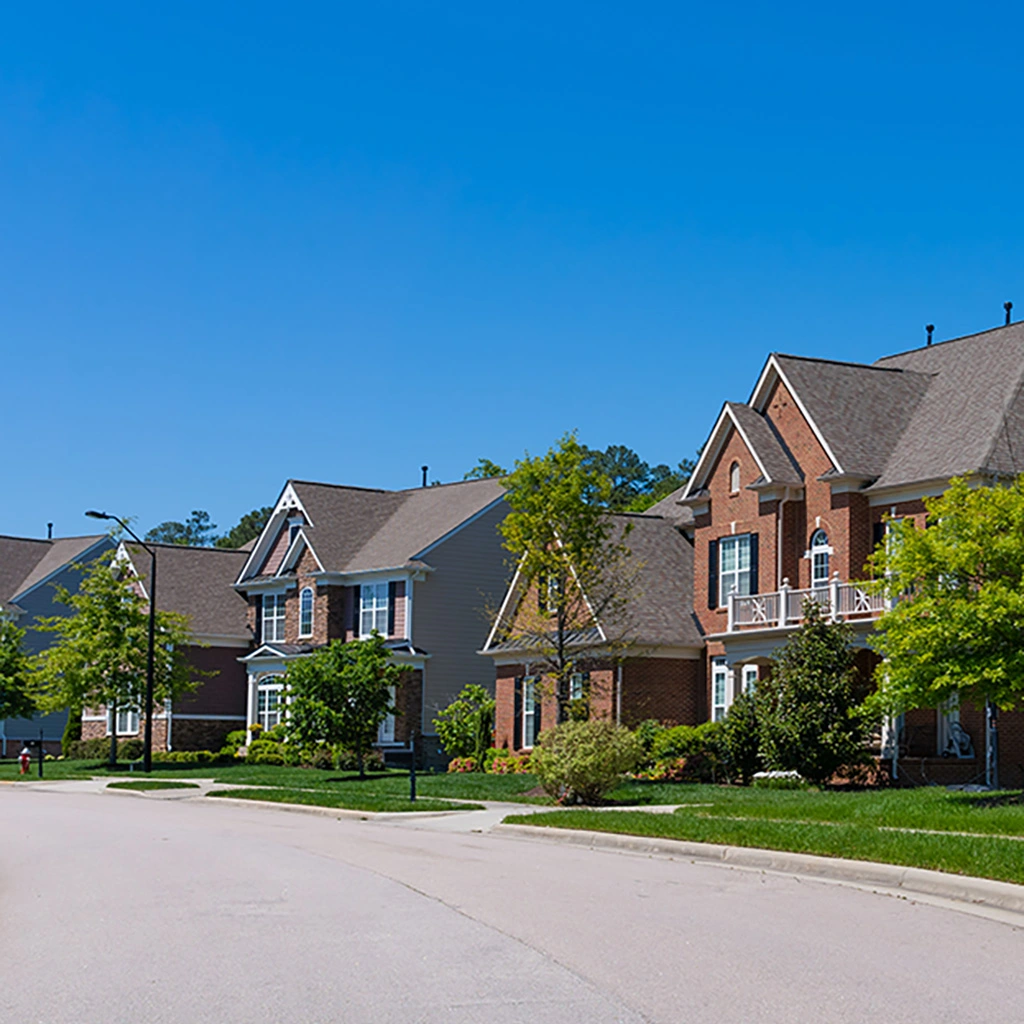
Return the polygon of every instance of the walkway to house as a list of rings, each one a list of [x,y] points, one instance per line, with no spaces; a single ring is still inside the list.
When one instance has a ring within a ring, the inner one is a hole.
[[[6,1012],[11,1020],[216,1021],[220,1024],[332,1020],[360,1022],[594,1022],[861,1022],[872,1019],[908,1022],[1011,1020],[1019,1016],[1017,973],[1022,930],[954,911],[819,882],[464,830],[475,814],[478,828],[497,808],[439,819],[359,821],[192,799],[113,798],[57,784],[0,787],[6,841],[0,848],[0,906],[6,922],[0,952],[10,977]]]

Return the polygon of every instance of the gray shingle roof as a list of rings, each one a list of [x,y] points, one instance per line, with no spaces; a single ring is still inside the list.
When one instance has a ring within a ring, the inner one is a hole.
[[[872,366],[776,354],[775,359],[838,461],[840,470],[850,475],[873,479],[881,475],[892,453],[911,423],[914,412],[931,383],[931,376],[915,367],[908,368],[878,365]]]
[[[0,537],[0,602],[7,602],[39,583],[68,564],[76,562],[92,547],[102,541],[106,534],[46,540],[28,538]]]
[[[312,522],[303,529],[326,572],[355,572],[417,565],[416,555],[501,498],[505,491],[498,479],[486,479],[401,491],[373,490],[301,481],[289,481]],[[260,567],[254,565],[251,569],[254,576]]]
[[[736,403],[726,403],[764,468],[771,483],[799,485],[803,482],[800,470],[765,417],[749,406]]]
[[[689,505],[682,505],[678,503],[687,489],[685,484],[661,499],[644,512],[648,515],[660,516],[677,528],[684,528],[692,525],[694,521],[694,515]]]
[[[179,612],[189,616],[191,631],[196,634],[250,639],[251,635],[246,622],[246,599],[233,589],[233,585],[247,558],[247,552],[227,549],[191,547],[156,544],[157,572],[156,609]],[[148,591],[149,583],[150,557],[138,544],[130,543],[125,545],[129,551],[134,566]]]

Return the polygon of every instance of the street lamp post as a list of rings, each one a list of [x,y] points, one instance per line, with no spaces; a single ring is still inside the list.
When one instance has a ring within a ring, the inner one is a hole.
[[[154,692],[155,653],[156,577],[157,570],[156,551],[144,543],[135,533],[126,522],[116,515],[90,510],[85,513],[87,517],[115,521],[151,556],[151,566],[149,592],[148,645],[146,688],[146,712],[144,734],[143,768],[146,773],[151,772],[152,762],[152,723]],[[116,739],[116,716],[112,724],[112,733]]]

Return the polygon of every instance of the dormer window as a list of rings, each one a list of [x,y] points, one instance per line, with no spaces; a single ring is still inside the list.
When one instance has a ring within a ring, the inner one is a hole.
[[[313,625],[314,597],[312,588],[308,587],[302,589],[300,596],[300,610],[299,637],[311,637],[313,633]]]
[[[288,542],[289,546],[293,543],[297,535],[303,524],[301,519],[289,519],[289,531]]]
[[[737,493],[740,489],[740,467],[738,462],[734,461],[731,465],[729,471],[729,488],[731,493]]]

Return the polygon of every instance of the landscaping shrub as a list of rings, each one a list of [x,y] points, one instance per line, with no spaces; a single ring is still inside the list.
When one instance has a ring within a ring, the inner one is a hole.
[[[455,757],[450,760],[447,771],[450,773],[461,773],[474,772],[478,770],[478,764],[475,758],[471,757]]]
[[[237,749],[238,747],[246,745],[249,739],[248,735],[245,730],[236,730],[228,733],[224,742],[225,746],[232,746]]]
[[[681,759],[685,759],[686,781],[714,781],[725,774],[724,766],[725,758],[722,741],[722,723],[709,722],[696,726],[678,726],[664,729],[655,736],[652,745],[651,756],[657,764],[676,763]]]
[[[81,741],[82,722],[81,721],[82,709],[72,707],[68,713],[68,717],[62,738],[62,752],[63,756],[68,757],[72,756],[70,752],[71,744]]]
[[[802,789],[807,787],[807,783],[797,771],[762,771],[754,774],[752,778],[752,785],[757,788],[784,790]]]
[[[358,771],[358,757],[356,752],[339,746],[335,752],[337,769],[344,772]],[[370,750],[364,757],[364,770],[371,772],[385,771],[386,767],[382,753],[377,750]]]
[[[118,759],[124,761],[138,760],[143,756],[145,747],[143,740],[136,738],[129,738],[119,742],[118,747]]]
[[[217,758],[211,751],[205,750],[192,751],[188,750],[179,750],[175,751],[154,751],[152,755],[152,761],[161,763],[202,764],[213,762]]]
[[[278,723],[277,725],[261,734],[260,738],[279,743],[287,742],[287,726],[283,723]]]
[[[623,773],[634,770],[643,757],[642,747],[632,732],[625,728],[604,720],[565,722],[541,734],[531,756],[532,767],[545,791],[563,803],[597,804],[618,782]]]
[[[526,753],[509,755],[506,751],[506,756],[498,756],[493,758],[485,768],[486,772],[499,775],[510,774],[526,774],[532,771],[531,755]]]
[[[472,757],[482,771],[486,752],[492,741],[495,709],[495,700],[484,687],[476,684],[467,684],[453,701],[438,714],[433,723],[445,752],[450,756],[460,758]]]
[[[653,743],[659,734],[665,731],[665,727],[656,719],[647,719],[639,723],[634,729],[634,733],[643,750],[646,759],[651,760]]]
[[[678,758],[677,759],[661,762],[636,774],[635,778],[645,781],[678,783],[695,781],[692,770],[688,768],[688,758]]]
[[[94,760],[109,757],[110,742],[109,738],[94,738],[86,740],[69,741],[65,749],[65,756],[70,759],[83,760]]]
[[[760,750],[760,742],[757,700],[752,692],[748,691],[737,694],[721,726],[721,744],[732,778],[737,779],[744,785],[748,785],[753,777],[763,766]]]
[[[328,745],[323,745],[310,750],[305,751],[302,766],[313,769],[330,770],[334,768],[335,759],[333,750]]]
[[[245,759],[247,764],[260,765],[258,764],[283,766],[286,762],[283,745],[270,739],[258,738],[250,742]]]

